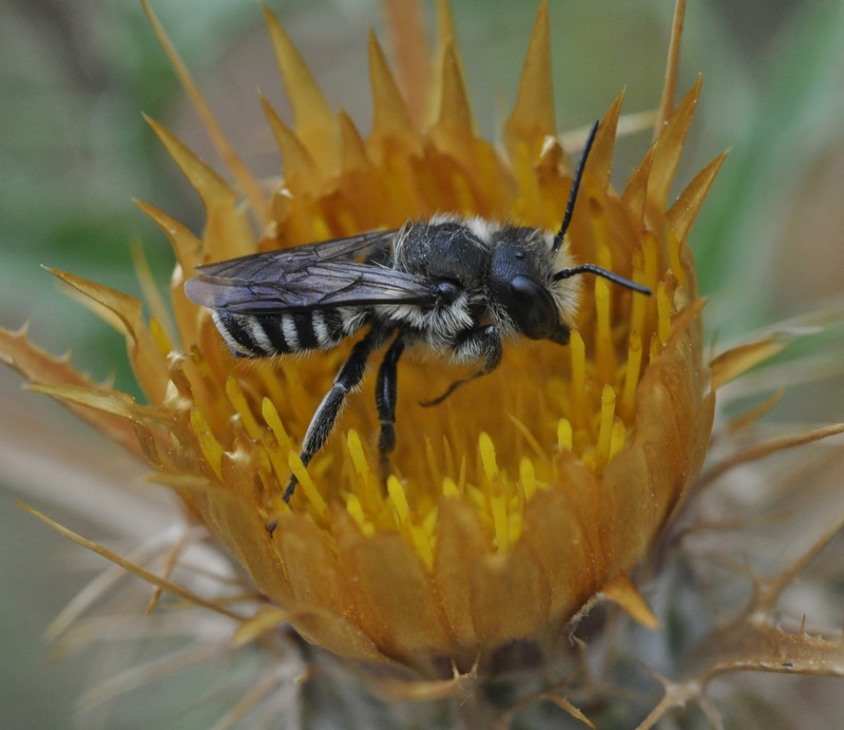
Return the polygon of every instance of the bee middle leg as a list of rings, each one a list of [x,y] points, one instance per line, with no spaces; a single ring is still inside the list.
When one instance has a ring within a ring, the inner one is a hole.
[[[454,359],[460,361],[481,361],[481,366],[468,376],[452,382],[439,397],[419,403],[424,407],[438,405],[451,395],[457,388],[470,381],[488,374],[495,370],[500,364],[503,353],[503,342],[501,333],[498,328],[493,325],[485,325],[464,331],[455,344],[453,350]]]
[[[397,364],[405,348],[405,342],[403,336],[400,332],[388,349],[381,364],[377,375],[375,396],[376,400],[376,408],[381,427],[378,444],[382,480],[386,480],[389,473],[389,463],[390,455],[396,446],[395,419],[397,396]]]
[[[331,389],[322,400],[312,418],[305,435],[300,458],[306,467],[313,457],[322,447],[332,431],[347,394],[360,383],[364,375],[367,361],[372,351],[381,345],[388,334],[374,327],[359,341],[354,346],[350,354],[335,378]],[[284,502],[289,502],[295,490],[298,480],[295,475],[292,475],[283,495]]]

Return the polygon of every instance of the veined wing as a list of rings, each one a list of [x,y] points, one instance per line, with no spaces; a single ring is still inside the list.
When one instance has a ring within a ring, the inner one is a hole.
[[[400,303],[432,303],[437,295],[435,289],[419,277],[376,264],[356,261],[354,257],[378,254],[391,244],[397,231],[379,231],[278,251],[258,254],[199,267],[196,276],[185,283],[185,293],[191,301],[206,307],[240,313],[264,313],[361,305]]]

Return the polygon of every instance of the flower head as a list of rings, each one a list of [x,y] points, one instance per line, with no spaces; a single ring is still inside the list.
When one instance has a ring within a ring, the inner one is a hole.
[[[186,300],[182,285],[198,265],[383,228],[444,212],[557,230],[573,178],[568,153],[559,143],[551,104],[547,8],[542,5],[528,50],[518,97],[504,129],[504,153],[476,134],[448,24],[442,24],[436,78],[426,103],[410,107],[436,109],[431,119],[410,113],[376,39],[369,39],[374,126],[364,137],[344,113],[333,114],[277,20],[268,14],[269,29],[295,115],[292,129],[264,101],[265,114],[283,156],[284,179],[267,193],[232,157],[233,188],[157,122],[152,127],[203,199],[207,220],[200,236],[149,203],[140,206],[169,235],[177,260],[170,291],[176,331],[168,334],[161,317],[145,318],[139,300],[60,271],[59,277],[105,310],[126,335],[130,359],[147,404],[93,384],[34,350],[21,337],[5,341],[20,368],[50,393],[142,455],[156,471],[155,479],[177,491],[190,514],[226,545],[257,586],[307,640],[345,658],[410,666],[430,676],[451,664],[464,671],[516,640],[550,643],[597,594],[605,592],[647,622],[651,617],[624,574],[641,560],[701,468],[712,426],[714,395],[703,353],[701,309],[687,237],[722,158],[705,168],[669,208],[668,194],[700,91],[698,83],[665,119],[650,150],[620,194],[609,182],[621,97],[604,115],[587,165],[568,239],[575,261],[595,263],[653,289],[650,299],[599,280],[581,281],[580,301],[569,346],[521,340],[508,344],[500,369],[462,388],[437,408],[419,407],[455,379],[455,368],[423,359],[403,361],[399,373],[398,444],[385,486],[379,474],[372,378],[350,401],[334,437],[306,469],[297,454],[309,421],[353,343],[309,357],[247,362],[232,357],[205,310]],[[289,505],[282,497],[291,470],[301,485]]]

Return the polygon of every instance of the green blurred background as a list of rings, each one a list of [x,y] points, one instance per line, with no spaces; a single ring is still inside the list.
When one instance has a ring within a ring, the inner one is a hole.
[[[148,200],[198,230],[203,217],[197,199],[140,116],[142,111],[165,123],[212,164],[220,167],[138,5],[134,0],[11,0],[0,6],[0,160],[4,188],[0,203],[0,325],[14,330],[29,320],[32,339],[55,354],[73,349],[73,363],[100,379],[114,377],[119,387],[135,394],[121,337],[63,293],[41,264],[66,270],[139,295],[130,246],[139,241],[158,281],[166,286],[172,261],[166,240],[132,204],[133,197]],[[764,324],[839,303],[844,281],[844,205],[844,4],[839,0],[715,0],[689,3],[684,42],[681,93],[704,73],[703,97],[679,178],[682,184],[721,150],[733,148],[693,234],[712,337],[724,341]],[[145,507],[147,487],[137,486],[140,469],[41,396],[20,393],[20,379],[0,371],[3,446],[0,450],[0,723],[9,728],[67,728],[90,658],[51,662],[39,635],[98,564],[17,509],[14,496],[29,500],[93,538],[127,537],[127,549],[162,521],[163,510]],[[625,112],[653,109],[658,104],[673,7],[671,0],[550,0],[558,123],[561,131],[590,123],[626,88]],[[183,0],[155,3],[157,12],[239,151],[258,175],[278,175],[278,159],[258,103],[258,89],[289,119],[259,5],[251,0]],[[346,109],[365,131],[371,116],[366,65],[366,29],[373,25],[385,42],[380,4],[375,0],[270,1],[333,103]],[[512,0],[453,0],[452,7],[479,129],[496,136],[512,102],[537,3]],[[838,380],[813,385],[783,405],[794,420],[839,420],[844,402]],[[649,134],[637,134],[621,142],[614,173],[620,186],[648,144]],[[152,721],[127,712],[104,722],[104,727],[152,727]],[[135,495],[132,510],[121,503],[102,510],[112,484]],[[830,343],[840,348],[840,326],[802,346],[823,352]],[[214,715],[187,713],[176,727],[206,727]]]

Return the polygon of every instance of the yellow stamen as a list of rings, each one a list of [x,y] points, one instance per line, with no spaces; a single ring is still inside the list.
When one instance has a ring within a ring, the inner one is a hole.
[[[615,419],[612,429],[608,461],[610,460],[620,451],[624,444],[626,436],[626,427],[624,423],[621,419]]]
[[[519,466],[519,482],[525,497],[525,502],[529,502],[533,497],[537,489],[537,485],[535,471],[533,462],[527,458],[521,458]]]
[[[318,519],[323,520],[327,519],[328,513],[327,504],[315,485],[299,456],[294,450],[289,453],[288,464],[290,470],[299,482],[299,486],[307,499],[313,507]]]
[[[216,380],[212,372],[206,359],[205,359],[199,355],[198,351],[194,350],[190,353],[190,361],[193,366],[195,366],[202,381],[203,385],[211,385],[216,388]]]
[[[611,294],[608,282],[601,278],[595,278],[595,305],[596,313],[595,346],[597,368],[600,381],[605,383],[613,381],[615,367],[615,360],[611,332],[610,312],[611,306]]]
[[[436,507],[429,510],[423,521],[421,526],[424,531],[426,538],[430,541],[434,539],[436,531],[438,512]]]
[[[256,470],[258,476],[264,488],[264,493],[267,494],[273,492],[277,489],[279,482],[277,477],[273,477],[275,470],[269,455],[270,450],[258,448],[255,453],[257,457]],[[269,436],[269,432],[265,431],[261,438]]]
[[[465,498],[468,498],[472,504],[478,511],[482,518],[487,519],[488,517],[488,505],[487,494],[476,486],[471,484],[467,484],[463,493]]]
[[[488,482],[492,483],[495,478],[498,474],[498,468],[496,460],[495,449],[494,445],[490,437],[486,432],[482,432],[479,437],[479,452],[483,466],[485,476]]]
[[[243,425],[248,435],[252,438],[258,440],[263,435],[263,429],[258,423],[251,411],[242,390],[241,386],[235,378],[229,377],[226,382],[226,392],[230,402],[240,416]]]
[[[365,481],[370,472],[369,465],[363,450],[359,435],[354,429],[350,429],[347,435],[347,445],[356,473]]]
[[[499,550],[508,550],[511,544],[511,537],[509,529],[507,509],[504,497],[499,493],[490,496],[490,509],[492,516],[496,544]]]
[[[615,407],[616,396],[612,387],[608,385],[604,385],[601,398],[601,408],[597,447],[596,462],[599,466],[605,466],[609,459]]]
[[[461,493],[456,483],[450,478],[446,477],[442,483],[442,490],[443,496],[448,497],[459,497]]]
[[[658,279],[659,256],[658,247],[658,243],[654,235],[651,231],[644,231],[642,239],[642,244],[644,268],[644,282],[652,289],[657,285]]]
[[[205,418],[198,408],[193,408],[190,413],[190,417],[191,427],[198,439],[200,448],[206,461],[215,473],[218,479],[222,478],[221,469],[223,450],[219,443],[214,436]]]
[[[651,305],[649,301],[650,297],[638,296],[633,296],[631,300],[630,329],[631,332],[645,332],[647,308]],[[644,255],[641,250],[636,250],[633,257],[634,271],[634,280],[649,286],[645,268]]]
[[[374,513],[378,511],[382,502],[382,492],[373,476],[359,435],[356,430],[350,429],[347,435],[347,447],[355,472],[358,476],[357,484],[359,496],[369,512]]]
[[[269,458],[272,469],[275,474],[280,491],[289,479],[289,470],[281,455],[280,449],[272,448],[273,444],[268,444],[266,451]]]
[[[273,402],[268,398],[265,397],[262,401],[262,416],[265,422],[269,427],[275,437],[280,452],[288,452],[292,450],[292,442],[284,427]]]
[[[687,282],[687,275],[681,263],[680,251],[681,241],[673,227],[669,227],[668,232],[668,245],[670,265],[673,272],[677,279],[679,284],[684,290],[688,291]]]
[[[165,358],[173,349],[173,345],[167,332],[156,317],[151,317],[149,321],[150,332],[152,337],[153,342],[157,350]]]
[[[371,521],[366,518],[361,502],[356,495],[351,494],[347,497],[346,504],[346,509],[361,529],[364,535],[369,536],[374,535],[376,531],[374,526]]]
[[[281,488],[279,489],[269,497],[267,513],[267,522],[270,522],[277,518],[283,514],[291,514],[292,511],[289,504],[283,500]]]
[[[433,547],[430,539],[423,529],[415,525],[409,524],[409,527],[412,543],[417,553],[429,571],[433,568]]]
[[[652,232],[647,231],[643,233],[641,241],[642,251],[642,282],[653,291],[659,282],[659,250],[657,240]],[[653,327],[653,297],[633,296],[632,300],[633,306],[633,314],[631,318],[631,329],[635,329],[640,332],[650,331]]]
[[[391,475],[387,482],[387,489],[390,501],[393,507],[394,520],[401,533],[410,543],[430,571],[433,565],[433,550],[431,540],[425,529],[412,521],[416,513],[412,514],[403,485],[395,476]]]
[[[605,207],[595,198],[589,198],[592,227],[593,229],[593,240],[595,243],[595,262],[601,267],[611,271],[614,270],[612,252],[607,242],[613,239],[611,233]]]
[[[565,418],[561,418],[558,422],[557,427],[557,446],[560,451],[571,451],[573,447],[573,431],[572,426],[569,420]]]
[[[572,372],[570,388],[570,398],[572,406],[572,420],[579,426],[583,425],[583,421],[587,414],[584,403],[586,367],[585,362],[585,348],[583,340],[578,331],[572,331],[569,348],[572,366]]]
[[[487,433],[482,432],[479,437],[479,453],[484,473],[487,502],[486,507],[490,512],[492,519],[496,545],[502,550],[508,549],[511,544],[511,538],[506,498],[496,459],[494,444]]]
[[[627,363],[621,402],[621,412],[624,418],[629,418],[634,411],[636,390],[638,383],[641,370],[642,358],[642,343],[641,338],[636,330],[632,331],[629,339]]]
[[[410,513],[410,509],[403,486],[399,480],[393,475],[389,475],[387,482],[387,489],[389,498],[394,510],[394,514],[398,526],[400,527],[406,524]]]

